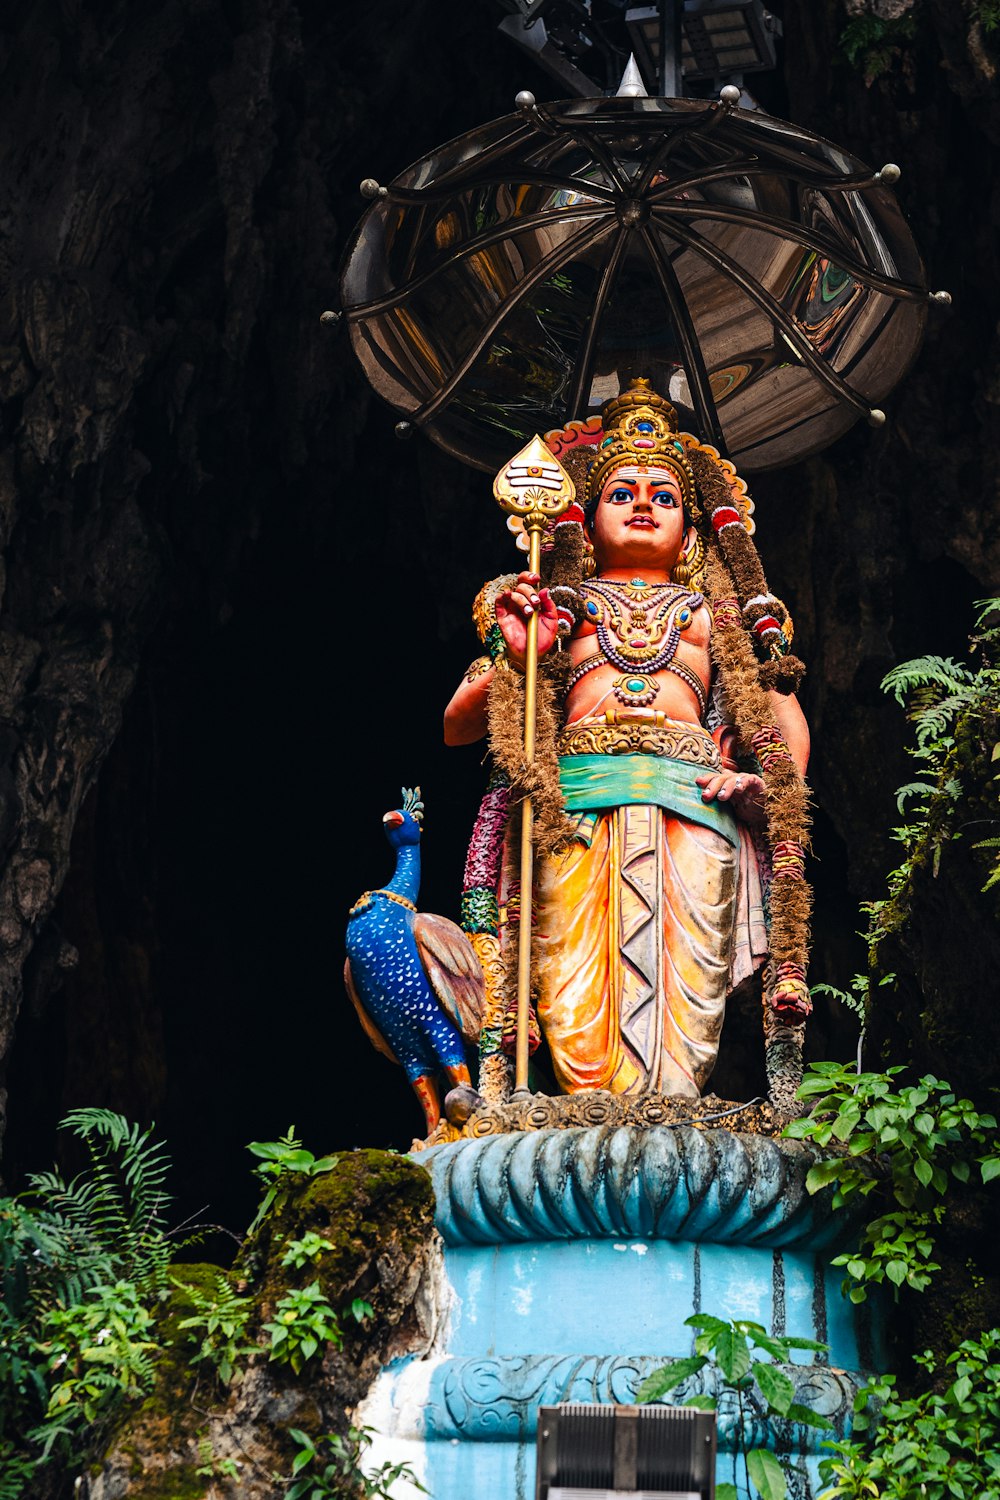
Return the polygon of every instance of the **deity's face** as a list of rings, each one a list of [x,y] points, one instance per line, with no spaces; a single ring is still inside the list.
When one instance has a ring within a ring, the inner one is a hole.
[[[641,470],[633,463],[611,472],[605,480],[591,524],[591,533],[599,572],[618,569],[655,571],[669,573],[681,554],[685,532],[681,484],[671,471],[666,468]]]

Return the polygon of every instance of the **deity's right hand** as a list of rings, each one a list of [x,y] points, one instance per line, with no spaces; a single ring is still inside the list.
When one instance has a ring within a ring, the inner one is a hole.
[[[557,610],[548,589],[538,587],[540,580],[538,575],[530,572],[521,572],[514,587],[500,593],[495,600],[495,616],[506,644],[508,657],[516,666],[523,666],[526,654],[528,620],[535,614],[538,618],[538,655],[543,657],[553,646],[557,638],[559,620]]]

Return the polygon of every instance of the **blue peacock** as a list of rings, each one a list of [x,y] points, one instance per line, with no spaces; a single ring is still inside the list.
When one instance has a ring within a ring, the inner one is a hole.
[[[384,888],[364,892],[350,910],[346,938],[345,985],[369,1040],[383,1055],[402,1065],[424,1111],[429,1136],[441,1117],[440,1081],[443,1074],[449,1085],[444,1104],[447,1118],[460,1125],[481,1100],[473,1088],[467,1062],[467,1047],[478,1039],[482,1023],[484,988],[482,969],[471,943],[461,929],[447,918],[417,911],[423,807],[419,788],[403,790],[403,807],[386,813],[382,821],[388,841],[397,854],[394,875]]]

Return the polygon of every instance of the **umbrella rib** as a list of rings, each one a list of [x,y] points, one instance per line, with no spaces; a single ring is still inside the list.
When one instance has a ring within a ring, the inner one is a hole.
[[[589,318],[586,325],[577,362],[577,372],[567,409],[566,421],[573,420],[580,410],[589,383],[595,345],[601,317],[612,289],[617,270],[628,241],[630,230],[623,226],[619,230],[615,243],[603,269]]]
[[[581,145],[592,154],[607,173],[613,187],[617,188],[618,192],[627,192],[629,188],[627,179],[619,173],[618,167],[610,153],[606,151],[602,143],[588,131],[577,127],[560,124],[560,130],[576,144]]]
[[[458,385],[471,368],[509,312],[526,293],[569,260],[582,248],[588,248],[609,232],[612,225],[606,224],[598,227],[588,226],[542,259],[501,302],[480,335],[435,396],[410,415],[411,422],[422,424],[437,413],[451,398]]]
[[[674,203],[669,205],[657,204],[653,210],[654,215],[664,217],[673,229],[674,219],[707,219],[757,229],[775,236],[795,241],[829,259],[859,282],[898,300],[926,301],[927,293],[925,289],[871,271],[861,266],[839,246],[829,243],[825,238],[802,226],[789,223],[779,225],[762,215],[721,205],[687,204]]]
[[[671,232],[694,252],[724,271],[771,320],[779,328],[800,358],[822,382],[848,403],[867,416],[870,409],[868,403],[843,380],[815,350],[794,319],[789,316],[773,296],[757,283],[730,257],[692,231],[671,225]]]
[[[491,163],[497,156],[501,156],[532,136],[534,128],[528,121],[518,120],[514,125],[510,133],[485,150],[477,153],[474,158],[477,168],[481,168]],[[433,184],[437,188],[445,188],[469,166],[468,161],[461,161],[435,179]]]
[[[405,189],[389,186],[382,202],[395,203],[402,205],[424,204],[453,196],[457,192],[473,192],[481,188],[505,185],[550,188],[579,192],[614,204],[616,194],[611,190],[585,180],[542,171],[520,172],[514,163],[511,171],[472,177],[463,182],[456,181],[440,191],[437,184],[425,189]]]
[[[707,110],[687,121],[679,123],[677,130],[666,137],[645,167],[636,182],[634,190],[636,197],[645,192],[655,172],[672,153],[674,147],[685,143],[693,135],[702,134],[716,126],[721,112],[718,105],[712,103]]]
[[[764,176],[785,177],[800,185],[833,193],[853,190],[873,185],[875,173],[868,171],[834,178],[818,173],[810,174],[796,169],[793,165],[777,162],[765,163],[758,154],[751,158],[741,159],[735,156],[727,162],[708,167],[687,177],[673,179],[651,192],[648,202],[657,205],[688,188],[730,176]]]
[[[721,178],[743,175],[752,175],[761,159],[756,157],[750,158],[731,157],[726,162],[712,166],[707,165],[692,172],[687,176],[674,178],[654,188],[649,194],[647,201],[653,207],[658,206],[673,195]],[[776,169],[771,168],[771,175],[777,175]],[[769,170],[761,167],[761,171]]]
[[[358,303],[344,310],[347,321],[354,322],[391,309],[419,290],[435,277],[467,257],[506,239],[510,239],[531,228],[551,223],[554,217],[549,210],[523,218],[513,225],[506,223],[477,236],[401,288],[384,296],[365,303]],[[609,209],[603,205],[583,206],[577,209],[562,211],[568,218],[609,216]]]
[[[720,423],[708,374],[701,352],[700,343],[675,272],[656,238],[645,225],[642,230],[643,242],[675,322],[684,353],[689,382],[698,410],[698,416],[706,435],[714,439],[722,452],[726,451]]]
[[[647,189],[656,172],[670,154],[671,149],[678,139],[678,135],[668,135],[661,143],[650,159],[643,168],[634,184],[633,190],[635,197],[640,197]]]

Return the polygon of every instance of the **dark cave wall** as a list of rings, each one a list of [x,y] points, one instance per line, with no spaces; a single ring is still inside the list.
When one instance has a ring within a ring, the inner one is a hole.
[[[468,606],[480,583],[512,560],[483,481],[422,440],[395,443],[392,415],[371,398],[342,333],[320,326],[367,174],[385,180],[434,144],[508,110],[518,87],[551,98],[558,92],[494,32],[500,12],[459,2],[364,9],[291,0],[88,5],[32,0],[0,20],[3,283],[0,320],[3,440],[0,493],[6,580],[0,624],[0,841],[0,1050],[10,1066],[9,1175],[49,1160],[55,1119],[73,1103],[105,1103],[164,1126],[196,1195],[240,1163],[240,1143],[297,1125],[313,1145],[406,1144],[417,1123],[403,1080],[369,1051],[341,995],[342,926],[350,900],[390,869],[378,823],[403,783],[421,783],[429,810],[422,906],[456,915],[463,849],[481,783],[480,750],[443,751],[439,713],[474,646]],[[892,788],[908,776],[902,714],[878,692],[880,677],[903,656],[962,651],[974,600],[1000,585],[997,485],[997,48],[963,0],[921,0],[914,34],[871,84],[837,50],[848,16],[840,4],[788,0],[784,70],[764,102],[874,162],[901,163],[900,198],[938,285],[953,291],[952,312],[932,316],[921,360],[891,402],[885,430],[857,429],[824,455],[754,483],[760,544],[772,586],[794,609],[814,740],[818,899],[814,977],[842,984],[858,963],[856,900],[874,895],[891,858]],[[848,1035],[836,1015],[818,1015],[811,1046],[822,1051]]]
[[[439,751],[439,681],[456,677],[471,649],[463,640],[438,663],[444,621],[464,626],[476,579],[496,570],[495,549],[458,526],[475,481],[442,455],[395,444],[348,351],[317,319],[334,292],[341,248],[362,207],[357,181],[505,109],[515,85],[490,56],[481,88],[464,65],[482,52],[483,21],[460,4],[436,8],[443,45],[426,48],[427,8],[385,5],[377,33],[362,13],[323,4],[30,5],[4,23],[3,221],[6,227],[2,347],[7,588],[2,615],[6,865],[0,897],[0,1054],[10,1060],[25,967],[27,1001],[14,1054],[13,1172],[51,1147],[51,1125],[71,1098],[83,1097],[188,1127],[222,1090],[265,1116],[284,1062],[294,1102],[304,1073],[328,1103],[367,1052],[359,1037],[341,1038],[341,931],[351,885],[385,879],[380,813]],[[420,618],[424,662],[371,694],[360,680],[375,632],[397,642],[409,628],[411,594]],[[360,805],[361,771],[384,755],[393,768]],[[458,828],[457,781],[453,767],[431,816],[439,829],[450,796]],[[290,1057],[273,1052],[293,1013],[303,1020]],[[166,1054],[185,1058],[173,1099]]]

